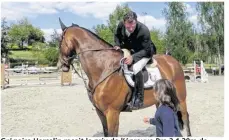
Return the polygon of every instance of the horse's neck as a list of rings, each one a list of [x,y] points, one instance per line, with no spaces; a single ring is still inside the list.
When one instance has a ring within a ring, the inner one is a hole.
[[[119,67],[119,62],[121,58],[121,54],[118,52],[110,50],[102,50],[100,51],[92,51],[86,52],[80,55],[80,58],[81,64],[87,76],[92,87],[96,85],[99,80],[100,82],[101,78],[105,77],[110,73]]]
[[[101,40],[96,37],[90,33],[85,32],[85,30],[80,28],[75,28],[75,41],[78,42],[79,46],[78,45],[79,49],[78,51],[87,51],[80,54],[80,59],[82,67],[86,74],[92,87],[105,75],[111,71],[114,71],[118,66],[119,68],[119,62],[121,58],[121,54],[117,51],[111,50],[103,50],[110,47],[109,44],[108,44]],[[93,49],[103,49],[100,51],[88,51],[86,50],[91,50]]]

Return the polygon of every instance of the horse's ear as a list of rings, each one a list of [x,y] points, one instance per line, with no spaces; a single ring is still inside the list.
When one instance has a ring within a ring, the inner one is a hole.
[[[72,26],[76,26],[79,27],[79,25],[77,24],[72,23]]]
[[[61,20],[59,17],[59,21],[61,26],[62,31],[63,31],[67,28]]]

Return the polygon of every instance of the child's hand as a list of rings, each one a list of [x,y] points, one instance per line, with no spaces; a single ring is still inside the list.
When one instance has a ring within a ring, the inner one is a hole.
[[[150,123],[150,118],[146,117],[143,119],[144,123]]]

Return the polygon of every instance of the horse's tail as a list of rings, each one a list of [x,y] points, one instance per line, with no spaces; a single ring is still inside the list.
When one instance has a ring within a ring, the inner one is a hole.
[[[184,128],[184,123],[182,119],[182,115],[181,111],[177,111],[177,114],[179,126],[180,130],[183,130]]]

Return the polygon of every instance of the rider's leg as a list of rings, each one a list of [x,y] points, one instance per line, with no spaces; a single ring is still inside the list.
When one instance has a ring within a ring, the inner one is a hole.
[[[133,94],[134,94],[133,103],[133,108],[139,108],[143,106],[144,102],[144,82],[142,69],[146,66],[147,62],[151,59],[149,58],[142,58],[133,65],[133,70],[135,77],[135,86]]]
[[[135,85],[136,83],[134,92],[135,100],[133,106],[135,108],[141,108],[143,106],[144,102],[144,89],[143,74],[142,71],[138,72],[135,76]]]

